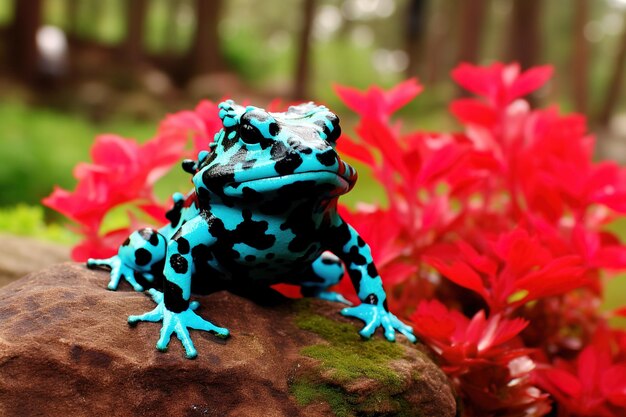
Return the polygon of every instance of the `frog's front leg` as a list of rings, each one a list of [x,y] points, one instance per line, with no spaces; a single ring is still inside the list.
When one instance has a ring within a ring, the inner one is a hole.
[[[382,327],[386,338],[390,341],[394,341],[396,330],[413,342],[417,341],[412,328],[402,322],[387,309],[387,297],[383,287],[382,282],[372,258],[371,251],[366,242],[359,236],[358,232],[337,215],[328,240],[330,246],[333,252],[341,258],[346,266],[348,273],[359,298],[363,303],[355,307],[344,308],[341,312],[344,316],[354,317],[364,321],[365,325],[359,334],[366,338],[371,337],[378,327]]]
[[[154,278],[152,272],[152,268],[159,264],[163,260],[166,250],[166,241],[164,236],[157,231],[151,228],[144,228],[133,232],[123,244],[119,247],[117,255],[107,259],[88,259],[86,267],[90,268],[105,267],[110,268],[110,281],[107,288],[111,290],[116,290],[120,282],[123,278],[137,291],[143,291],[144,287],[138,282],[137,278],[143,279],[145,284],[152,285]]]
[[[163,294],[155,290],[150,291],[152,296],[157,305],[152,311],[138,316],[129,316],[128,320],[129,324],[133,325],[140,321],[156,322],[161,321],[163,322],[159,338],[156,345],[157,349],[161,351],[167,350],[171,336],[174,332],[185,348],[187,358],[195,358],[197,353],[190,336],[188,329],[209,331],[221,337],[226,337],[230,334],[227,329],[216,326],[205,320],[195,313],[198,303],[190,303],[191,287],[191,279],[196,267],[194,263],[194,249],[204,246],[209,248],[216,240],[209,232],[210,227],[205,217],[201,215],[184,224],[168,243],[164,274],[164,290]]]

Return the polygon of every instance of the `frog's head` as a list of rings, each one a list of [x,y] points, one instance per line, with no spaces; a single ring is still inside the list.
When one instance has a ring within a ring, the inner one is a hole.
[[[242,107],[229,100],[219,105],[223,128],[215,136],[215,140],[194,181],[200,180],[207,189],[226,198],[260,199],[263,195],[278,193],[290,197],[307,196],[312,198],[337,196],[348,192],[357,180],[356,170],[339,158],[334,145],[340,135],[339,118],[325,107],[309,103],[293,106],[283,113],[268,112],[253,106]]]

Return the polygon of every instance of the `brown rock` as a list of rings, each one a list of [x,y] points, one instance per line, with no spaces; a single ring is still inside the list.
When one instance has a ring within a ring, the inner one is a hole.
[[[39,240],[27,237],[4,234],[0,234],[0,270],[0,287],[4,286],[13,281],[24,276],[29,273],[49,266],[55,264],[69,260],[70,256],[70,251],[69,247]]]
[[[128,285],[116,292],[106,291],[107,272],[86,270],[82,265],[66,263],[30,275],[0,289],[0,416],[300,416],[405,415],[446,417],[455,415],[455,399],[443,373],[415,346],[403,343],[389,344],[378,334],[373,342],[354,339],[359,324],[337,315],[338,305],[317,300],[283,301],[270,306],[261,306],[225,291],[197,298],[203,306],[197,312],[217,324],[229,328],[232,335],[226,342],[203,332],[191,332],[199,355],[196,360],[185,359],[182,345],[173,337],[168,353],[160,353],[154,348],[161,325],[143,322],[133,329],[126,324],[127,315],[142,313],[153,308],[153,302],[143,294],[130,291]]]

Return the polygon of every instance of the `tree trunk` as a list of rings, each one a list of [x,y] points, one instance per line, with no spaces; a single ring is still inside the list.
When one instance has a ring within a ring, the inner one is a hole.
[[[428,10],[428,0],[410,0],[407,8],[407,12],[405,40],[407,53],[409,60],[406,72],[407,77],[411,77],[416,75],[424,70],[425,52],[425,43],[427,31],[426,18]]]
[[[144,53],[144,49],[143,45],[146,17],[148,9],[148,0],[126,0],[126,24],[126,35],[123,47],[126,62],[132,66],[135,66],[143,60]]]
[[[509,41],[508,56],[508,60],[518,62],[524,70],[538,63],[540,53],[541,31],[541,9],[543,2],[542,0],[513,0],[513,8],[511,18],[511,29]]]
[[[178,22],[178,18],[182,5],[182,0],[171,0],[167,2],[168,12],[167,18],[168,22],[167,27],[164,27],[164,31],[162,35],[162,41],[163,49],[167,54],[171,54],[175,53],[178,45],[180,34],[180,30]]]
[[[601,110],[598,117],[598,121],[601,126],[608,126],[619,99],[624,77],[624,74],[626,70],[626,29],[622,33],[622,37],[618,48],[619,48],[613,64],[613,70],[607,86]]]
[[[588,20],[588,12],[589,0],[576,0],[574,7],[575,12],[574,21],[574,37],[572,57],[572,82],[574,106],[577,112],[586,113],[588,106],[588,89],[589,67],[589,49],[588,42],[584,35],[584,27]]]
[[[81,18],[83,21],[83,27],[87,26],[87,30],[86,33],[90,36],[99,41],[102,39],[102,30],[106,7],[108,6],[108,2],[100,0],[91,0],[86,2],[87,7],[85,8],[86,12]],[[124,0],[129,2],[134,0]],[[82,1],[85,3],[85,0]]]
[[[432,85],[440,81],[442,74],[446,75],[449,68],[458,64],[456,53],[453,57],[448,51],[453,48],[453,43],[451,39],[457,31],[452,28],[456,26],[456,22],[460,14],[461,4],[457,1],[451,1],[441,2],[430,2],[429,20],[427,40],[427,50],[426,67],[425,71],[427,84]]]
[[[12,24],[12,29],[11,50],[14,72],[25,82],[32,85],[36,80],[38,74],[39,56],[36,41],[36,37],[37,31],[41,25],[42,5],[42,0],[14,0],[14,18]]]
[[[76,36],[78,32],[79,10],[79,0],[66,0],[66,6],[67,20],[66,29],[67,33]]]
[[[484,25],[487,12],[488,0],[462,0],[460,5],[459,22],[459,46],[457,58],[458,63],[463,62],[467,62],[475,64],[479,63],[480,57],[480,49]]]
[[[190,76],[212,73],[220,71],[224,69],[224,61],[221,49],[218,28],[223,2],[222,0],[196,0],[196,25],[194,38],[192,44],[188,61],[190,64],[191,71]]]
[[[308,87],[310,76],[310,65],[311,35],[313,23],[315,15],[316,4],[316,0],[303,0],[302,7],[302,27],[298,41],[297,50],[297,58],[295,72],[293,91],[293,96],[295,100],[306,100],[308,95]]]

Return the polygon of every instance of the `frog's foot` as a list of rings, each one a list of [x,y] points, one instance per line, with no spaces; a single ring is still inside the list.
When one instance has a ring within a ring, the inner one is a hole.
[[[123,263],[117,255],[107,259],[93,259],[91,258],[87,260],[87,267],[91,269],[103,266],[111,268],[110,275],[111,278],[107,288],[111,290],[116,290],[118,287],[121,279],[125,278],[128,283],[137,291],[142,291],[144,290],[143,286],[138,283],[135,278],[135,270]],[[151,274],[143,273],[144,277],[150,282],[153,278]]]
[[[163,294],[157,290],[151,289],[150,294],[157,305],[153,310],[142,315],[136,316],[132,315],[128,317],[128,324],[133,325],[140,321],[154,322],[163,321],[159,339],[156,345],[157,349],[161,351],[166,351],[172,334],[175,333],[177,337],[181,342],[185,350],[187,358],[192,359],[196,357],[197,353],[187,328],[208,331],[220,337],[225,338],[229,336],[229,331],[225,328],[218,327],[197,315],[194,311],[200,304],[196,302],[192,302],[187,310],[179,313],[175,313],[168,310],[165,306],[163,300]]]
[[[353,303],[348,300],[342,295],[336,292],[328,291],[322,291],[315,295],[316,299],[317,298],[328,301],[341,303],[345,304],[349,306],[353,306]]]
[[[382,326],[386,339],[390,341],[395,341],[395,332],[397,331],[404,335],[410,342],[415,343],[417,339],[413,333],[413,328],[403,323],[394,315],[386,310],[383,306],[368,304],[363,303],[355,307],[344,308],[341,312],[342,315],[357,318],[365,322],[365,327],[358,333],[365,338],[370,338],[374,333],[378,327]]]

